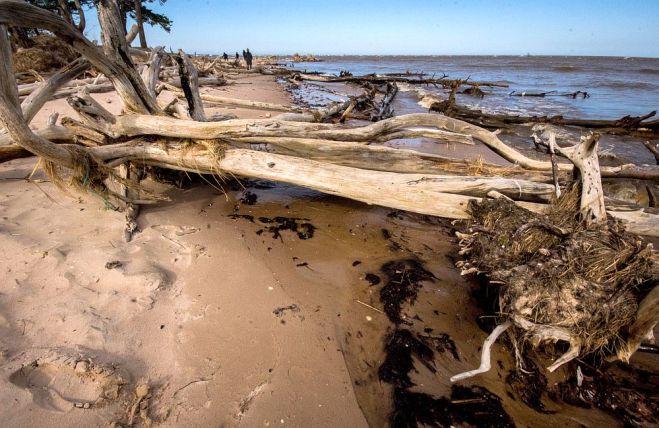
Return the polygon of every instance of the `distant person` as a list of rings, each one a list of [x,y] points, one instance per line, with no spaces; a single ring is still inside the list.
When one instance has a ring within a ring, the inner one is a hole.
[[[248,50],[250,49],[246,49],[245,54],[245,58],[248,70],[252,69],[253,54]]]
[[[222,57],[225,62],[229,61],[228,60],[228,56],[226,52],[224,52]]]
[[[239,54],[237,51],[235,54],[235,59],[237,63],[239,59]]]

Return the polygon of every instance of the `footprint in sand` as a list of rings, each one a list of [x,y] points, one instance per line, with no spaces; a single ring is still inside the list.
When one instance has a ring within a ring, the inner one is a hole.
[[[33,402],[44,409],[62,412],[66,412],[76,408],[86,409],[103,406],[117,401],[120,395],[122,386],[127,383],[124,378],[114,367],[94,363],[91,359],[85,358],[60,355],[54,355],[37,359],[15,371],[9,378],[10,382],[18,387],[26,389],[32,394]]]
[[[175,261],[182,261],[184,264],[189,266],[192,262],[201,256],[207,256],[205,247],[198,244],[191,244],[183,237],[196,233],[201,229],[190,226],[167,225],[154,225],[150,227],[161,235],[160,236],[171,244],[174,247]]]

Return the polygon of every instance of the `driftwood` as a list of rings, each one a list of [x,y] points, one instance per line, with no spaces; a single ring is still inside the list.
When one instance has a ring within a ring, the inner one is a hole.
[[[394,110],[392,104],[395,97],[398,92],[398,86],[394,83],[387,83],[386,86],[385,92],[381,101],[376,110],[370,115],[370,120],[374,122],[387,118],[394,116]]]
[[[540,92],[522,92],[512,91],[508,96],[527,97],[539,97],[558,96],[569,97],[575,99],[580,96],[585,99],[590,97],[589,92],[581,91],[577,91],[570,93],[560,93],[556,91]]]
[[[168,109],[159,107],[155,97],[159,66],[158,54],[152,53],[150,63],[140,77],[130,57],[115,2],[101,0],[98,7],[103,39],[103,54],[71,26],[56,16],[47,16],[25,2],[0,1],[0,54],[7,61],[0,66],[0,118],[12,140],[28,151],[42,157],[47,172],[55,182],[62,183],[61,170],[68,170],[70,182],[82,189],[98,191],[125,203],[126,221],[125,236],[128,241],[137,228],[136,217],[139,204],[158,198],[140,186],[138,168],[146,165],[205,174],[246,176],[284,182],[359,201],[425,214],[464,220],[472,216],[469,204],[494,195],[514,200],[504,202],[519,210],[517,205],[533,212],[546,212],[554,196],[556,180],[552,184],[551,175],[576,171],[581,184],[579,209],[586,224],[603,223],[608,215],[623,219],[630,231],[659,235],[659,217],[647,212],[605,210],[600,176],[609,173],[625,174],[625,169],[600,169],[596,153],[597,135],[587,137],[578,146],[560,149],[552,140],[549,145],[569,159],[573,164],[560,164],[528,158],[499,139],[496,133],[451,117],[434,114],[415,114],[391,117],[368,125],[351,127],[325,123],[289,121],[290,116],[282,118],[207,122],[199,92],[198,74],[191,60],[181,51],[177,58],[181,83],[192,121],[167,116]],[[116,88],[128,114],[117,116],[111,114],[85,92],[69,97],[69,103],[80,116],[81,122],[65,118],[60,128],[52,121],[43,132],[32,132],[23,116],[12,71],[6,24],[37,27],[42,26],[59,35],[82,53],[91,64],[105,74]],[[512,169],[544,180],[535,181],[512,177],[481,177],[411,172],[417,164],[428,168],[465,167],[467,163],[371,144],[412,135],[436,139],[453,137],[457,141],[477,140],[515,165]],[[511,326],[525,330],[533,342],[564,341],[570,345],[568,351],[550,366],[550,371],[578,356],[588,344],[565,328],[532,322],[520,313],[508,314],[508,319],[493,332],[484,345],[481,367],[477,370],[452,377],[453,382],[489,369],[489,350],[496,337]],[[618,355],[627,360],[657,321],[657,294],[655,288],[640,305],[625,348]],[[107,179],[115,179],[123,187],[118,194],[104,186]],[[77,144],[54,144],[58,132]],[[385,115],[394,96],[384,96],[381,110]],[[657,167],[642,170],[656,179]],[[461,83],[452,82],[453,96]],[[286,115],[310,113],[286,111]],[[558,226],[550,232],[563,234]],[[352,103],[340,105],[345,111]],[[392,172],[398,167],[405,172]]]
[[[188,105],[188,110],[191,118],[196,121],[206,121],[203,104],[199,91],[199,84],[197,71],[189,58],[181,49],[176,57],[175,57],[178,64],[180,80],[184,95]]]
[[[165,116],[150,105],[154,100],[151,84],[146,86],[141,78],[133,82],[134,71],[126,55],[116,54],[125,49],[125,39],[114,37],[113,30],[106,30],[114,23],[113,11],[109,4],[98,8],[104,34],[104,50],[123,64],[115,74],[126,76],[132,87],[119,93],[127,106],[154,110],[149,114],[133,114],[115,117],[85,96],[74,96],[69,101],[82,117],[83,123],[65,122],[78,135],[85,126],[91,134],[104,136],[98,143],[112,143],[104,146],[83,148],[67,145],[55,145],[29,130],[11,107],[13,96],[6,94],[3,100],[2,120],[11,124],[8,129],[12,138],[30,151],[64,167],[73,168],[81,157],[95,159],[100,169],[130,161],[140,163],[207,173],[230,172],[234,174],[274,179],[301,185],[367,202],[453,218],[467,217],[466,202],[475,195],[483,196],[494,191],[519,199],[546,200],[553,190],[552,186],[530,182],[447,177],[439,174],[416,176],[408,174],[399,177],[393,172],[362,169],[371,154],[378,152],[381,157],[389,156],[402,162],[441,162],[431,156],[414,155],[394,149],[371,150],[366,144],[391,138],[403,138],[407,135],[425,135],[431,137],[448,132],[477,139],[508,159],[529,170],[551,171],[551,163],[538,161],[528,158],[501,142],[495,134],[454,119],[430,114],[397,116],[371,125],[353,128],[339,128],[330,124],[291,122],[283,120],[232,120],[221,122],[186,121]],[[365,156],[360,168],[337,164],[347,161],[346,151],[361,151]],[[85,41],[72,38],[72,44],[83,52],[89,48]],[[320,154],[337,141],[338,155]],[[48,26],[64,34],[69,34],[56,22],[47,22]],[[374,191],[384,183],[391,183],[393,190],[386,192]],[[201,141],[197,149],[184,146],[189,139]],[[7,17],[7,9],[0,2],[0,22]],[[109,79],[118,86],[123,82],[111,73]],[[264,143],[273,153],[257,151]],[[190,85],[191,95],[198,94],[198,86]],[[147,141],[151,138],[160,139],[157,147]],[[147,137],[145,141],[130,141],[136,137]],[[299,155],[307,150],[306,157],[293,157],[292,153]],[[99,63],[96,52],[89,56]],[[26,16],[35,12],[28,7]],[[352,183],[359,183],[359,189],[354,189]],[[544,208],[526,204],[536,210]],[[532,188],[543,190],[533,193]]]
[[[653,155],[655,159],[657,165],[659,165],[659,148],[657,144],[653,144],[648,141],[644,141],[644,145]]]
[[[448,101],[438,102],[430,104],[430,110],[434,111],[489,129],[499,129],[514,125],[533,123],[542,123],[566,126],[576,126],[616,133],[626,133],[647,130],[655,133],[659,131],[659,123],[646,121],[657,114],[655,110],[645,115],[636,117],[628,116],[615,120],[602,120],[572,119],[561,116],[529,116],[498,114],[492,114],[458,105],[455,100],[456,87],[454,86],[450,95]]]
[[[320,82],[338,82],[363,84],[368,83],[380,85],[390,83],[404,83],[412,85],[433,85],[446,87],[450,87],[458,81],[462,83],[460,85],[491,87],[501,87],[505,88],[509,85],[495,82],[483,82],[462,80],[448,79],[446,75],[439,78],[432,77],[430,78],[400,75],[378,75],[374,74],[359,76],[346,75],[340,76],[332,76],[295,72],[291,70],[285,70],[286,74],[290,74],[294,80],[301,80]]]

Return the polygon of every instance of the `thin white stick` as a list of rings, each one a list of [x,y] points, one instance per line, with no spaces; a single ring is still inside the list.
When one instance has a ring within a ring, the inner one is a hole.
[[[497,326],[487,338],[483,344],[480,366],[476,369],[458,374],[450,378],[450,382],[455,382],[472,377],[490,370],[491,366],[491,348],[501,334],[507,330],[513,323],[509,320],[504,323]]]

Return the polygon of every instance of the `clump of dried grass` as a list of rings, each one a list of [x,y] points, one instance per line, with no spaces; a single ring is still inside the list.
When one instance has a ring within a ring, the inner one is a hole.
[[[564,193],[545,215],[532,213],[505,199],[474,201],[470,204],[472,219],[468,227],[473,234],[463,242],[463,254],[468,254],[468,264],[487,275],[491,280],[501,284],[499,299],[501,315],[510,318],[521,317],[533,323],[559,328],[566,331],[580,342],[582,354],[595,352],[614,353],[624,339],[626,329],[634,320],[640,298],[650,285],[659,279],[658,268],[651,247],[644,244],[640,238],[625,231],[621,224],[612,220],[605,224],[586,228],[578,218],[579,190],[576,186]]]
[[[39,72],[45,72],[58,69],[75,60],[79,55],[75,50],[66,43],[56,37],[49,35],[40,35],[31,39],[34,44],[32,48],[22,48],[17,50],[13,55],[13,63],[16,72],[27,72],[33,70]]]
[[[90,193],[103,200],[107,208],[116,210],[120,209],[113,203],[117,201],[133,202],[126,197],[114,191],[108,185],[110,181],[140,193],[142,200],[167,200],[167,198],[156,194],[143,187],[138,181],[128,180],[120,175],[101,160],[94,157],[83,148],[69,145],[66,149],[72,151],[72,157],[75,161],[73,167],[69,168],[42,158],[41,165],[44,172],[51,182],[66,194],[79,193]]]

